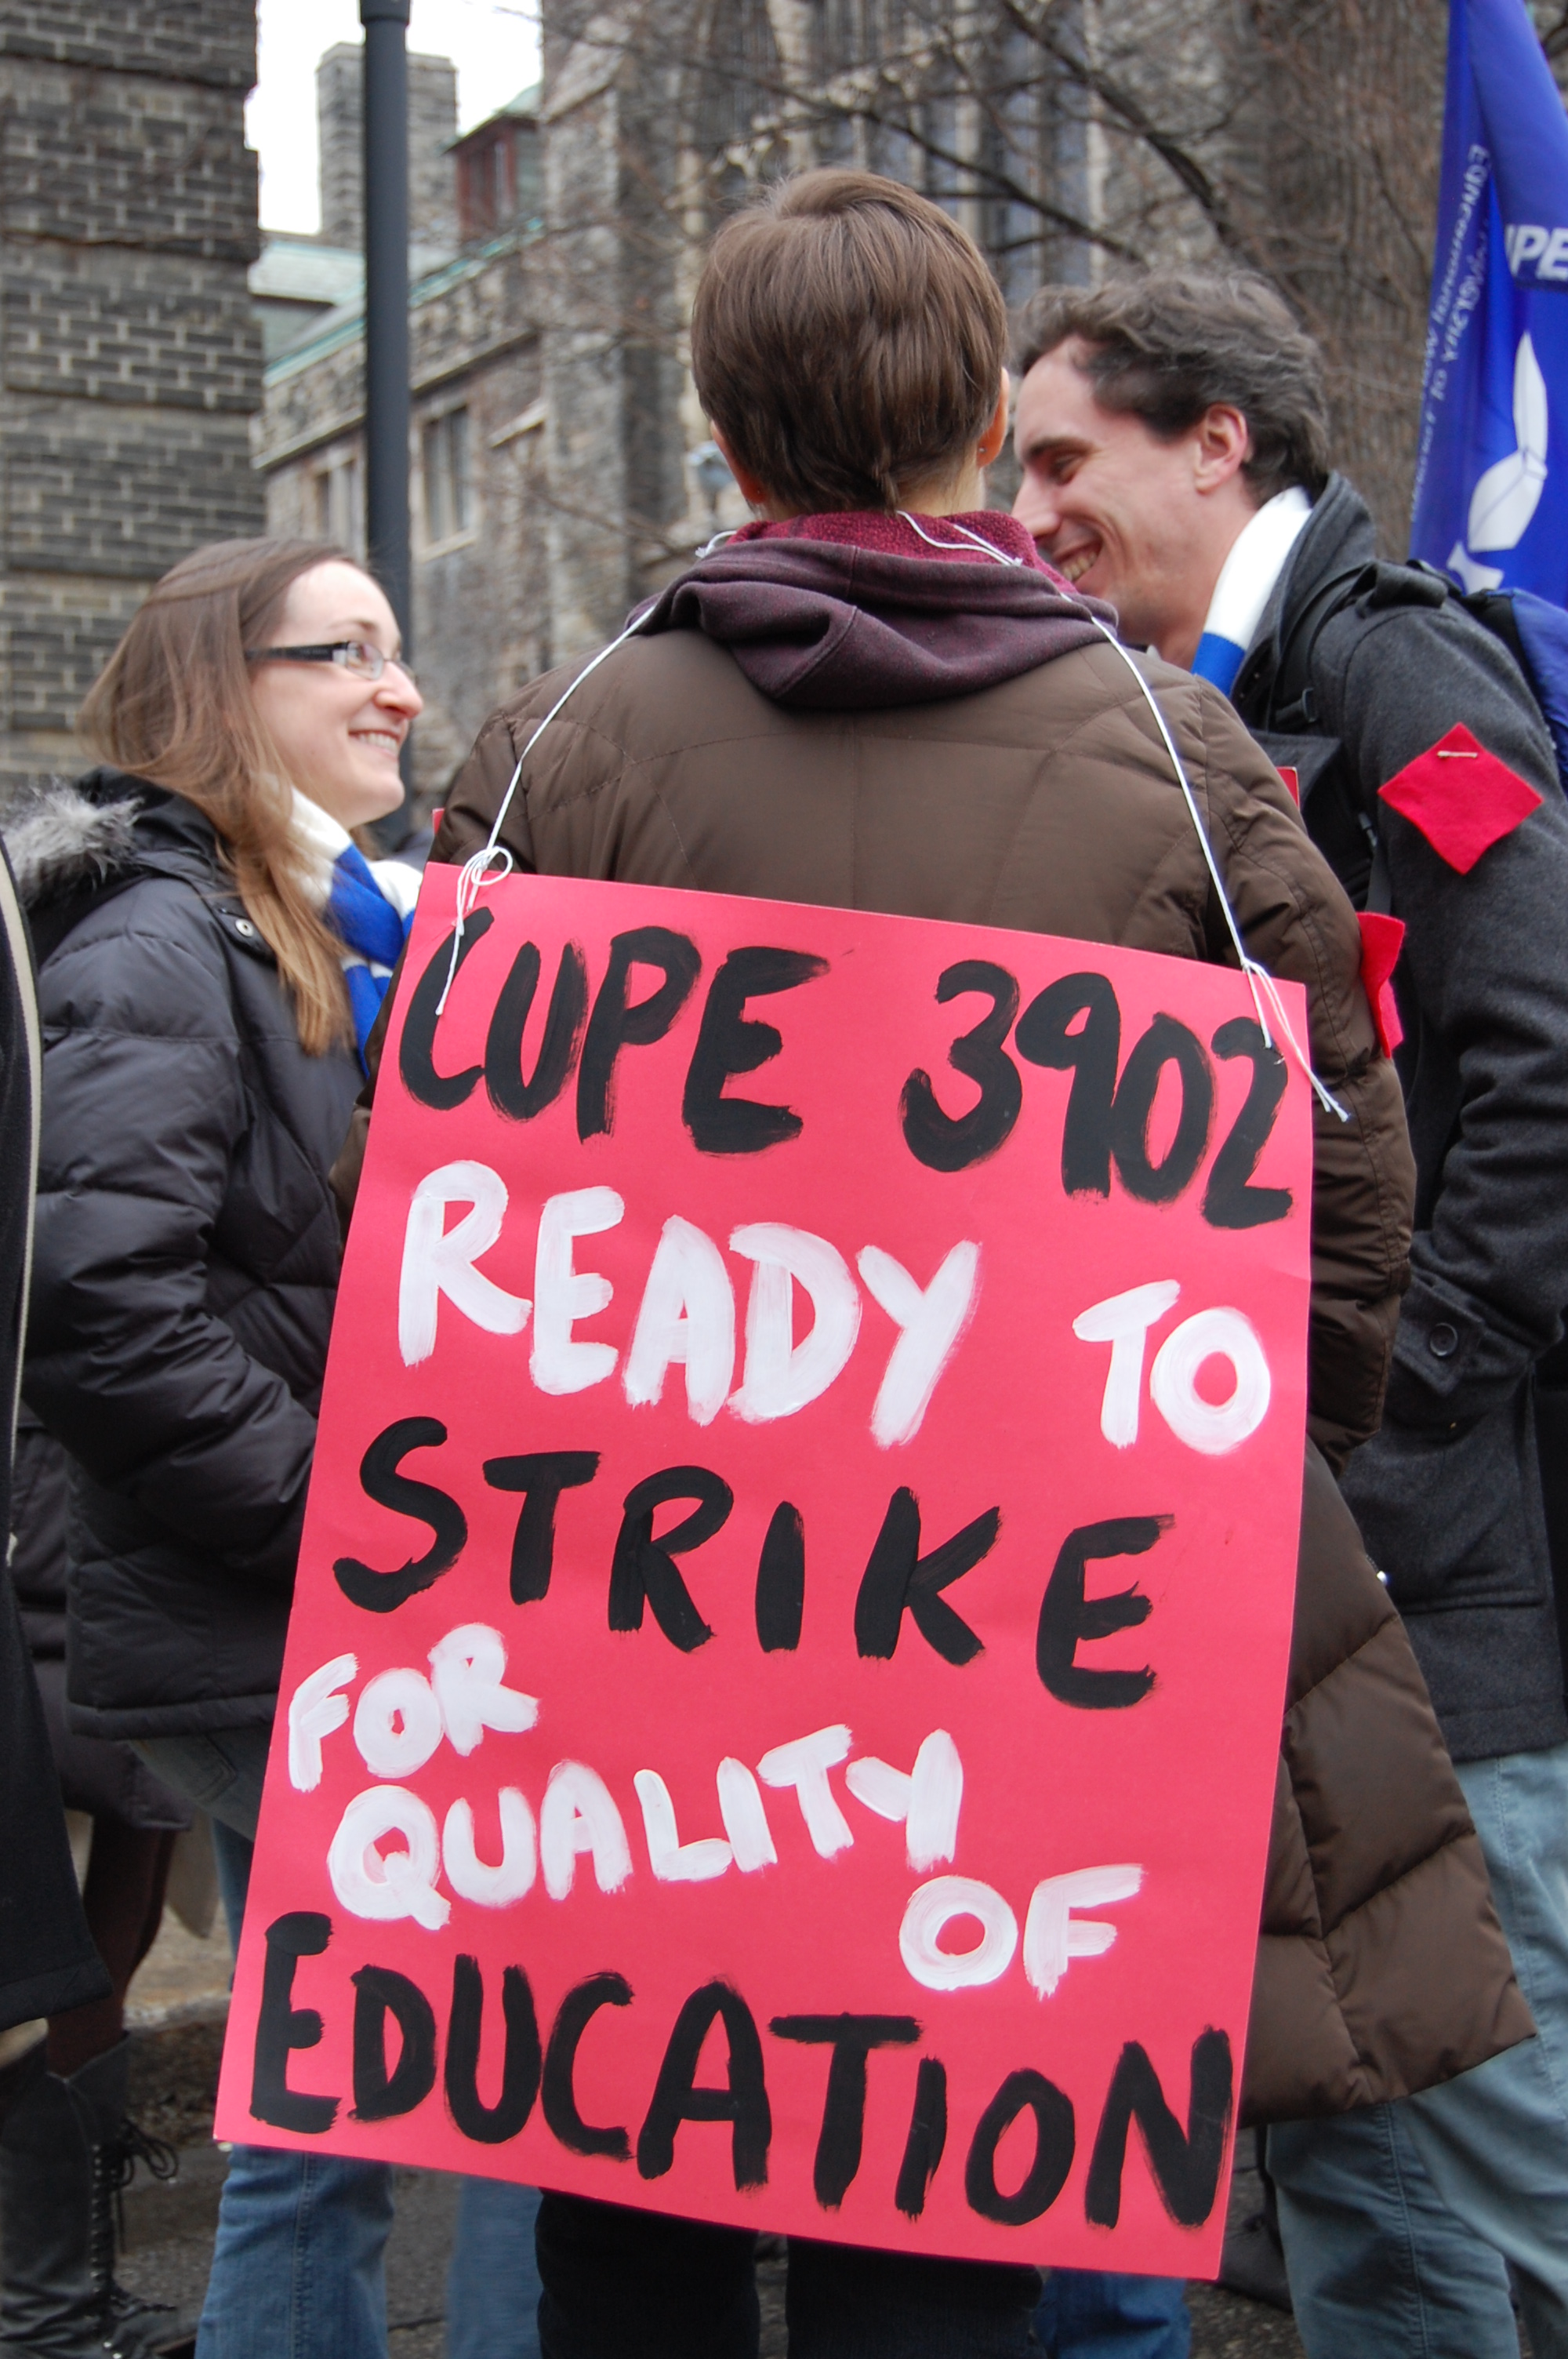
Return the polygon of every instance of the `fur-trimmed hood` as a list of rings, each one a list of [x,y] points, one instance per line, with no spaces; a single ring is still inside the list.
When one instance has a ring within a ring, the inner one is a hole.
[[[30,911],[98,884],[137,864],[136,820],[144,805],[135,782],[116,773],[99,771],[76,783],[55,779],[12,805],[0,826],[23,906]],[[124,792],[105,795],[102,784],[112,779]]]
[[[102,766],[71,782],[56,780],[13,806],[0,824],[40,967],[95,904],[154,876],[177,878],[206,898],[224,896],[227,886],[211,822],[192,802],[149,781]],[[247,948],[271,959],[251,927],[243,929]]]

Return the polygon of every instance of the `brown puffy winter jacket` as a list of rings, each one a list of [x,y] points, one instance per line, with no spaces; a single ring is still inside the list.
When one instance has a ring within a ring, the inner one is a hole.
[[[1243,2097],[1244,2120],[1335,2113],[1433,2084],[1530,2035],[1476,1838],[1403,1628],[1364,1552],[1329,1471],[1376,1428],[1406,1265],[1413,1179],[1399,1082],[1379,1046],[1359,977],[1360,937],[1352,908],[1308,839],[1280,778],[1212,687],[1158,662],[1141,660],[1184,760],[1249,954],[1308,988],[1314,1065],[1352,1118],[1318,1114],[1314,1170],[1308,1462],[1289,1688]],[[1236,962],[1195,828],[1148,707],[1121,655],[1098,638],[970,693],[858,710],[820,709],[855,685],[760,693],[754,639],[770,626],[751,611],[732,631],[712,614],[621,646],[577,690],[527,754],[499,835],[518,868],[1009,927],[1216,962]],[[537,681],[487,723],[449,797],[434,857],[460,864],[485,843],[528,741],[572,678],[567,670]],[[948,600],[981,568],[929,566]],[[864,582],[911,561],[886,558],[850,569]],[[358,1176],[353,1140],[340,1170]]]

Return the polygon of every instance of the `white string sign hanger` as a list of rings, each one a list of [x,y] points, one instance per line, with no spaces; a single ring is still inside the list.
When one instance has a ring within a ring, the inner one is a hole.
[[[511,851],[498,841],[528,755],[542,734],[583,681],[628,639],[637,632],[652,606],[643,608],[621,634],[595,655],[583,668],[533,731],[518,757],[485,846],[465,863],[459,880],[452,945],[447,977],[436,1010],[438,1019],[443,1012],[458,967],[466,919],[473,914],[481,890],[513,873],[514,864]]]
[[[1186,771],[1161,707],[1130,653],[1097,616],[1089,619],[1129,669],[1152,717],[1176,777],[1250,995],[1265,1046],[1276,1049],[1275,1029],[1283,1037],[1320,1103],[1345,1123],[1350,1119],[1348,1110],[1325,1088],[1293,1031],[1273,977],[1247,951]],[[530,751],[582,682],[642,627],[652,606],[643,608],[622,632],[588,662],[534,729],[518,757],[484,847],[465,864],[459,881],[449,966],[436,1012],[442,1015],[458,968],[465,926],[483,889],[514,872],[513,854],[498,840]],[[956,519],[946,519],[964,542],[988,560],[1021,570],[1025,560],[1000,550]],[[912,515],[896,512],[926,545],[953,553],[955,543],[936,540]]]
[[[1092,615],[1095,626],[1127,666],[1152,715],[1178,781],[1251,997],[1266,1047],[1276,1047],[1269,1010],[1321,1104],[1343,1122],[1350,1119],[1348,1112],[1322,1082],[1294,1035],[1273,977],[1247,951],[1186,771],[1160,705],[1131,655],[1107,625]],[[1004,566],[1021,568],[1025,560],[997,549],[954,517],[944,520],[979,554]],[[927,546],[953,552],[955,544],[935,539],[913,515],[899,510],[902,518]]]

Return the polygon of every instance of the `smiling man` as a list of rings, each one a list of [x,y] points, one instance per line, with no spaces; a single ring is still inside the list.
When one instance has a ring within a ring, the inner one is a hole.
[[[1541,2037],[1418,2098],[1269,2131],[1292,2294],[1309,2359],[1511,2359],[1518,2347],[1504,2256],[1514,2270],[1535,2351],[1568,2354],[1568,1724],[1534,1431],[1535,1370],[1562,1335],[1568,1274],[1568,821],[1547,728],[1515,658],[1434,573],[1378,562],[1371,516],[1351,484],[1331,473],[1321,357],[1271,288],[1256,277],[1174,271],[1037,294],[1025,312],[1015,440],[1024,476],[1013,512],[1074,585],[1117,606],[1123,637],[1216,682],[1272,756],[1297,770],[1304,824],[1366,917],[1368,980],[1400,1065],[1418,1166],[1417,1227],[1381,1431],[1352,1456],[1343,1486],[1409,1628],[1486,1850],[1496,1900]]]
[[[1229,690],[1285,560],[1329,478],[1320,363],[1315,349],[1261,281],[1227,282],[1233,317],[1205,321],[1203,359],[1179,346],[1198,321],[1170,322],[1177,350],[1143,349],[1135,329],[1104,342],[1072,323],[1115,322],[1110,289],[1034,299],[1015,433],[1025,477],[1013,508],[1049,560],[1075,585],[1116,605],[1123,636]],[[1143,302],[1156,301],[1152,287],[1135,281]]]

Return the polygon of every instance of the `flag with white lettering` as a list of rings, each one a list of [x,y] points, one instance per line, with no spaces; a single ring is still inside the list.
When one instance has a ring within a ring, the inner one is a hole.
[[[1563,605],[1568,602],[1568,462],[1562,440],[1568,412],[1568,118],[1523,0],[1451,0],[1443,164],[1411,534],[1411,555],[1447,571],[1468,590],[1524,589]]]

